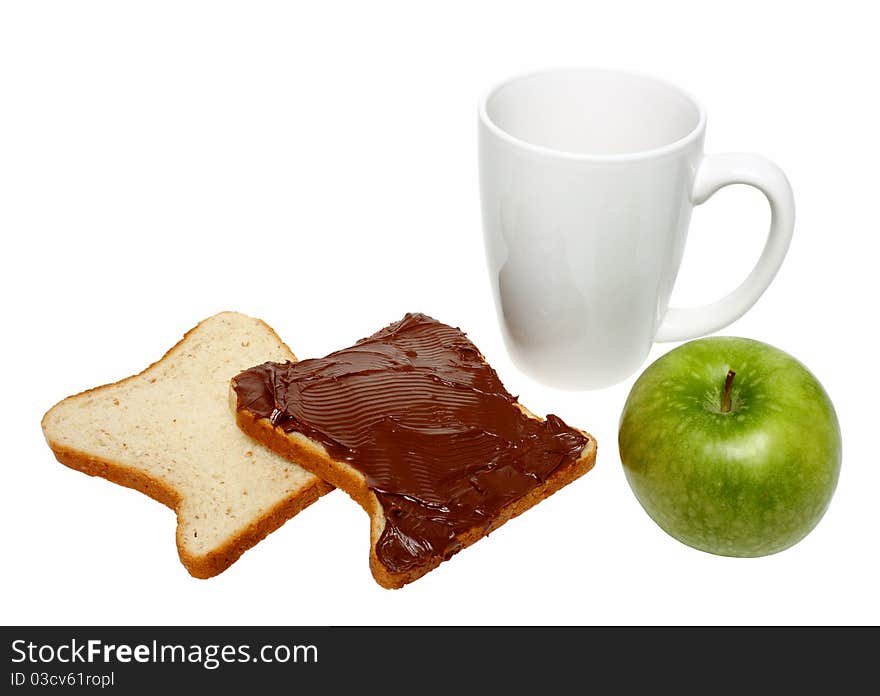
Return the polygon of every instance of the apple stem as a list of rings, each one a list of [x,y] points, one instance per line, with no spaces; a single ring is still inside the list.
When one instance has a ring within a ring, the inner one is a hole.
[[[733,380],[736,374],[733,370],[729,370],[726,377],[721,408],[721,413],[729,413],[731,405],[731,393]]]

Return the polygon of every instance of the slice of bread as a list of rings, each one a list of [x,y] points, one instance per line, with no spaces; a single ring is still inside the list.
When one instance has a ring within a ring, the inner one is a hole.
[[[249,548],[333,488],[302,468],[264,448],[240,432],[229,413],[226,398],[230,378],[246,367],[265,360],[297,360],[268,324],[240,313],[224,312],[200,322],[158,361],[137,375],[66,398],[48,411],[41,422],[47,442],[60,462],[72,468],[142,492],[177,511],[177,547],[182,563],[194,577],[209,578],[225,570]]]
[[[414,403],[395,403],[392,411],[378,411],[373,405],[392,387],[389,381],[364,386],[363,376],[374,371],[357,362],[363,354],[381,353],[383,361],[399,364],[404,375],[413,375],[425,365],[415,365],[416,355],[426,356],[443,370],[455,352],[467,358],[467,368],[486,366],[492,380],[498,380],[494,371],[463,333],[423,315],[408,315],[401,321],[354,345],[318,360],[307,360],[295,366],[267,364],[254,367],[231,380],[230,402],[240,428],[247,434],[349,494],[371,517],[370,567],[375,580],[384,588],[397,589],[425,575],[454,554],[475,542],[592,469],[597,452],[595,439],[584,431],[566,426],[557,418],[540,419],[512,398],[498,381],[493,383],[510,401],[510,421],[522,417],[571,434],[578,439],[577,449],[547,476],[539,476],[525,463],[522,471],[539,482],[522,496],[503,498],[510,501],[477,524],[463,530],[460,525],[450,532],[451,545],[417,560],[413,567],[389,567],[378,552],[387,524],[394,535],[398,523],[389,521],[383,499],[388,501],[388,491],[379,492],[365,470],[371,468],[363,459],[346,461],[357,434],[393,422],[406,430],[412,423],[405,419],[429,399],[433,402],[426,422],[440,423],[437,442],[441,442],[447,421],[443,394],[428,396],[411,382],[399,390],[413,396]],[[389,478],[395,481],[410,480],[410,488],[395,490],[396,501],[403,497],[429,508],[428,516],[443,515],[447,507],[439,507],[427,472],[437,451],[429,446],[420,453],[404,448],[388,457],[406,463]],[[408,351],[373,343],[403,326],[426,326],[432,323],[446,331],[438,340]],[[477,456],[461,465],[462,491],[470,485],[482,494],[480,472],[486,472],[504,482],[506,463],[493,473],[494,463]],[[315,415],[331,413],[333,405],[351,411],[350,425],[333,429],[300,420],[311,407]],[[444,382],[453,391],[467,387],[468,374],[461,382],[448,381],[445,374],[434,383]],[[306,435],[302,430],[320,431],[328,445]],[[411,548],[423,547],[424,539],[410,537]],[[513,450],[528,445],[524,439],[511,445]],[[286,410],[285,402],[294,404],[295,416]],[[473,490],[464,493],[473,505]],[[294,367],[309,371],[297,370],[295,376],[286,371]],[[323,387],[315,384],[326,377]],[[483,507],[478,499],[474,509]],[[395,516],[401,511],[391,508]]]

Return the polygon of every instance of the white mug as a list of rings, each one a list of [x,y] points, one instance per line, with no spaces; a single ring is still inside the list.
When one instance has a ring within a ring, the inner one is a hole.
[[[714,332],[742,316],[771,283],[788,249],[794,225],[794,197],[783,171],[766,159],[750,154],[703,155],[706,115],[700,104],[676,86],[644,75],[597,69],[562,69],[533,73],[511,79],[493,88],[479,104],[479,165],[484,234],[489,274],[502,332],[512,359],[523,372],[548,385],[571,389],[598,388],[619,382],[634,373],[646,358],[654,341],[679,341]],[[697,308],[668,308],[668,303],[683,254],[692,209],[722,187],[737,183],[753,185],[768,197],[772,216],[768,239],[756,267],[738,288],[718,302]]]

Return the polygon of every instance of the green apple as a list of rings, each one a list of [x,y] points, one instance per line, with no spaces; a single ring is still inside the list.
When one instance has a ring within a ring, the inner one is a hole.
[[[837,484],[841,458],[841,436],[834,407],[820,383],[801,363],[786,353],[762,342],[736,337],[714,337],[689,342],[664,355],[647,368],[633,386],[622,412],[619,435],[620,454],[628,482],[642,506],[662,529],[687,545],[716,554],[743,557],[765,556],[786,549],[806,536],[823,516]]]

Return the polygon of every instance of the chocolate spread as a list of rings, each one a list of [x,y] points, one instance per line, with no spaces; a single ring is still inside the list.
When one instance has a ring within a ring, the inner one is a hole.
[[[461,331],[421,314],[407,314],[403,319],[346,348],[319,359],[280,363],[268,362],[239,374],[233,381],[239,408],[268,419],[286,432],[297,431],[322,444],[333,459],[344,461],[362,473],[383,507],[387,523],[375,549],[381,562],[393,572],[402,572],[427,563],[432,556],[447,558],[460,549],[459,534],[474,527],[487,530],[501,509],[525,495],[559,469],[576,462],[589,439],[550,414],[544,422],[526,416],[475,347]]]

